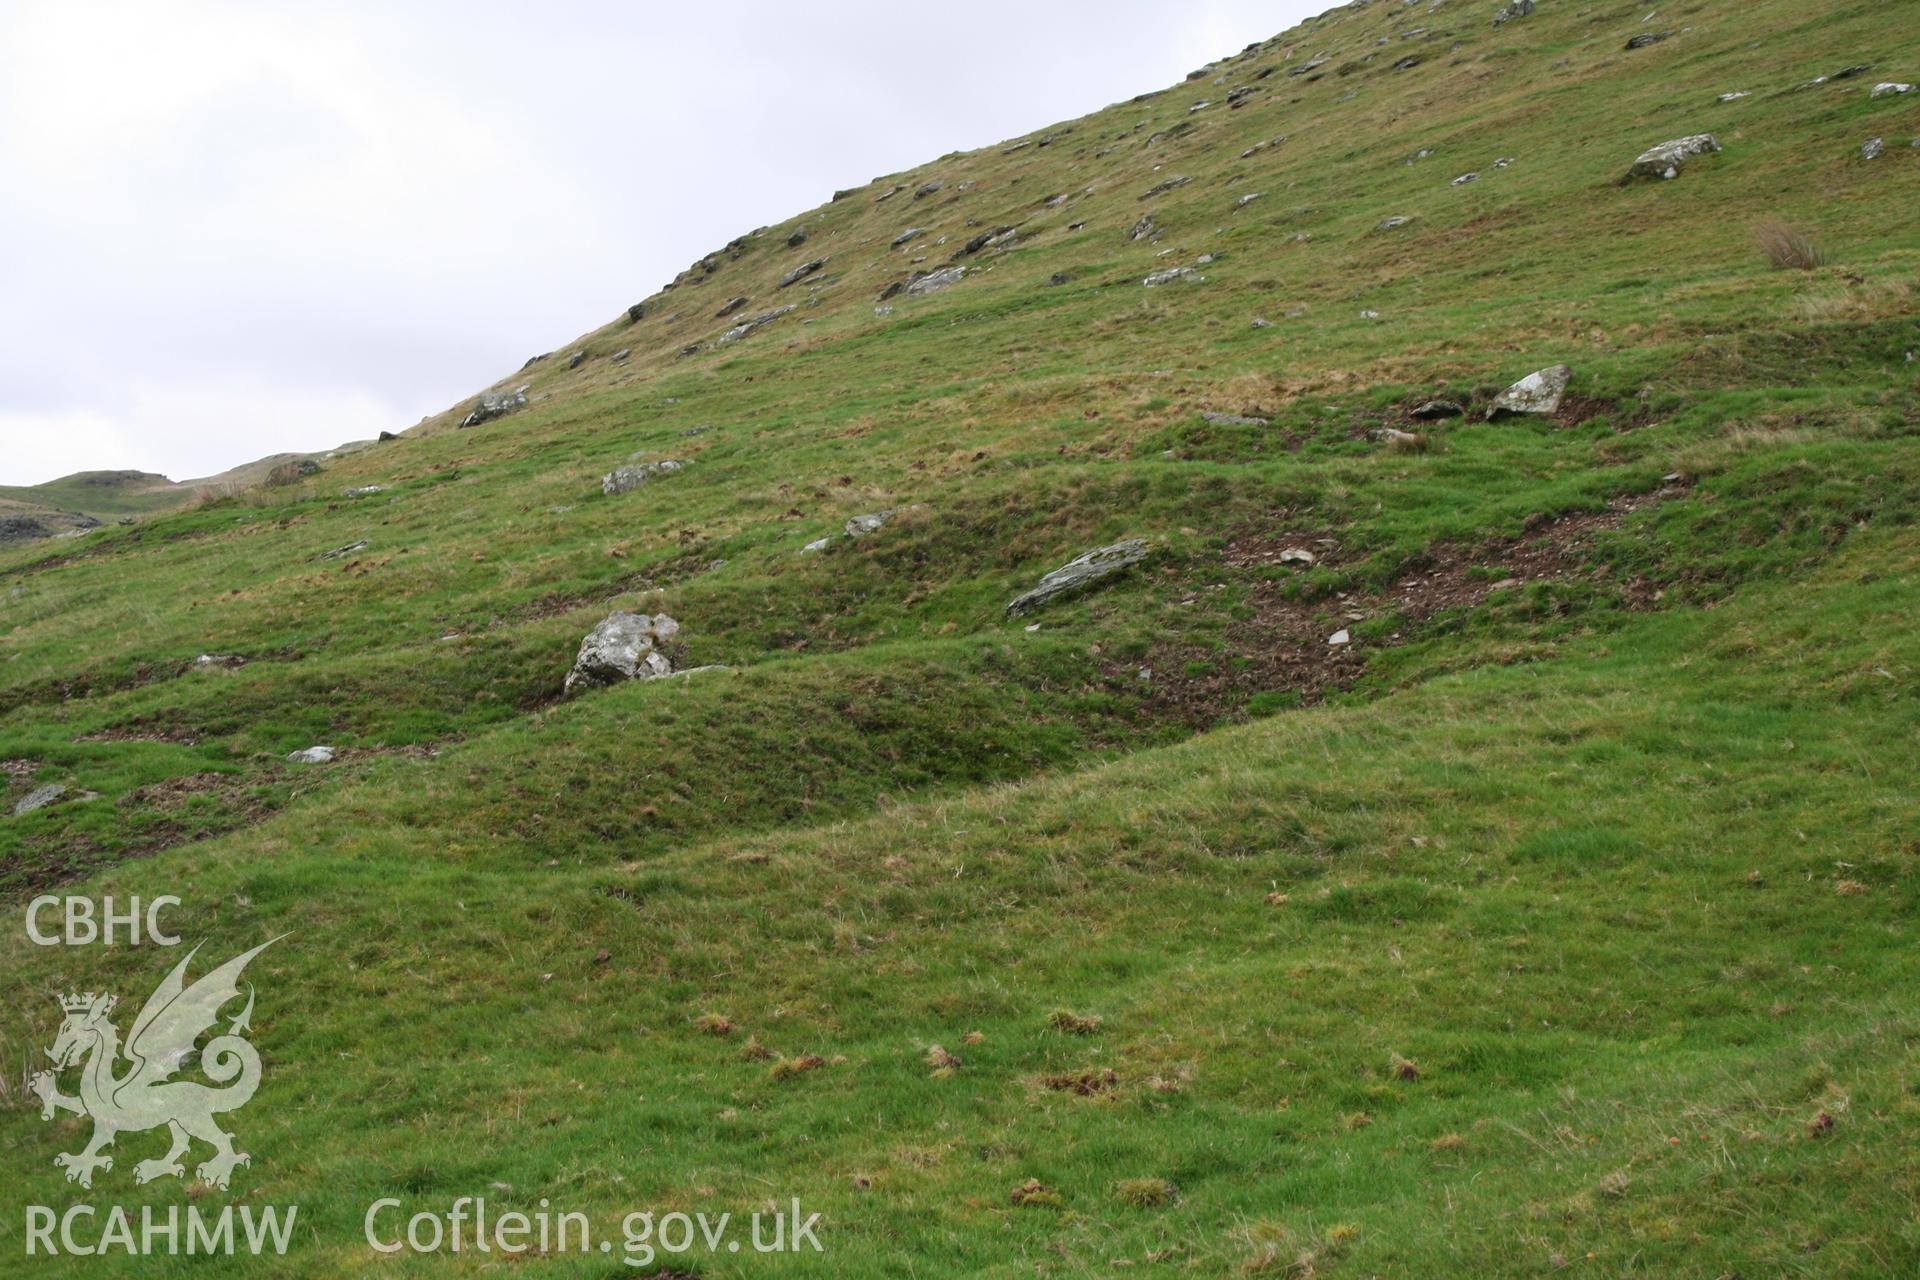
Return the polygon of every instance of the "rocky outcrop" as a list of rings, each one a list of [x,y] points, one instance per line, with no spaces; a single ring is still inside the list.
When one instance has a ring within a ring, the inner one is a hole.
[[[1019,596],[1006,606],[1008,616],[1023,615],[1059,597],[1081,591],[1108,579],[1145,560],[1151,551],[1150,544],[1142,539],[1130,539],[1090,551],[1045,575],[1033,589]]]
[[[785,288],[819,271],[825,266],[826,259],[816,259],[803,264],[788,272],[780,281],[779,288]]]
[[[635,679],[653,679],[672,674],[672,663],[656,648],[679,632],[679,625],[672,617],[614,611],[583,639],[574,664],[564,681],[564,691],[570,695],[585,689],[608,686]]]
[[[1570,384],[1572,372],[1569,366],[1562,364],[1537,371],[1515,383],[1495,398],[1487,412],[1487,417],[1491,419],[1503,413],[1538,415],[1551,415],[1558,412]]]
[[[688,460],[667,459],[638,466],[622,466],[607,474],[602,481],[602,495],[611,496],[626,493],[638,488],[653,478],[675,472],[690,465]]]
[[[1142,284],[1147,287],[1155,287],[1178,281],[1200,282],[1205,279],[1190,267],[1175,267],[1153,273],[1142,279]]]
[[[463,428],[471,427],[517,411],[528,406],[528,386],[524,385],[511,391],[482,393],[475,406],[459,425]]]
[[[1531,15],[1535,10],[1535,0],[1512,0],[1497,12],[1493,20],[1493,25],[1497,28],[1512,20]]]
[[[1668,141],[1646,151],[1637,158],[1630,169],[1629,177],[1648,177],[1670,180],[1676,178],[1690,159],[1720,151],[1721,146],[1712,134],[1700,134]]]
[[[721,343],[731,343],[744,338],[756,330],[769,324],[790,313],[796,309],[796,305],[790,304],[752,318],[739,324],[720,335],[716,342]]]
[[[927,296],[941,291],[961,281],[967,272],[967,268],[963,266],[949,266],[926,274],[917,278],[906,285],[906,292],[913,296]]]

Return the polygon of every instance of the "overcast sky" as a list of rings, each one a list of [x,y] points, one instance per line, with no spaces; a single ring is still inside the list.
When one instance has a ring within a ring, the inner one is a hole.
[[[0,0],[0,484],[32,484],[81,469],[131,468],[191,479],[278,451],[312,451],[410,425],[611,317],[735,235],[821,204],[833,191],[958,150],[987,145],[1173,82],[1207,61],[1284,30],[1331,0],[978,0],[960,7],[878,3],[490,3]]]

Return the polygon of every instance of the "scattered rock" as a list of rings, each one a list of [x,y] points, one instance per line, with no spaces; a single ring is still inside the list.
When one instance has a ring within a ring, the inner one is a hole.
[[[65,784],[53,783],[41,786],[31,791],[13,805],[13,816],[20,816],[49,806],[61,800],[70,790]]]
[[[1429,421],[1461,416],[1465,413],[1465,408],[1456,402],[1443,399],[1435,399],[1423,403],[1412,410],[1410,416],[1418,420]]]
[[[665,614],[653,616],[617,611],[609,615],[584,638],[572,669],[565,679],[564,690],[569,695],[578,690],[612,685],[629,679],[653,679],[673,673],[672,663],[655,647],[675,636],[680,624]]]
[[[945,188],[946,182],[939,180],[926,183],[913,192],[913,199],[918,200],[937,194]]]
[[[1276,327],[1273,322],[1262,318],[1256,318],[1251,322],[1250,327],[1256,329],[1263,329]]]
[[[747,304],[749,300],[746,296],[736,296],[727,301],[716,313],[716,318],[724,318],[734,313]]]
[[[805,227],[799,227],[789,237],[786,243],[788,248],[797,248],[806,242],[809,233]]]
[[[1668,180],[1676,178],[1688,160],[1696,157],[1719,152],[1722,148],[1712,134],[1688,136],[1663,143],[1644,152],[1633,162],[1629,177],[1652,177]]]
[[[194,669],[203,671],[224,670],[234,670],[246,664],[246,658],[235,655],[219,655],[203,653],[196,657],[193,664]]]
[[[1412,220],[1409,216],[1395,216],[1385,219],[1377,225],[1376,230],[1382,232],[1391,231],[1410,224]]]
[[[655,477],[673,473],[691,464],[687,460],[668,459],[637,466],[625,466],[617,468],[602,478],[602,491],[604,496],[612,496],[632,491]]]
[[[617,363],[627,360],[630,355],[630,349],[622,349],[612,354],[609,361]]]
[[[1158,229],[1154,219],[1149,215],[1143,215],[1130,230],[1128,237],[1130,241],[1137,242],[1152,237]]]
[[[1572,372],[1569,366],[1561,364],[1534,372],[1511,386],[1496,398],[1487,412],[1487,418],[1491,419],[1502,413],[1550,415],[1558,411],[1570,384]]]
[[[1828,79],[1835,81],[1845,81],[1868,73],[1874,69],[1873,64],[1854,64],[1834,73]]]
[[[1249,204],[1265,197],[1265,192],[1244,193],[1236,200],[1235,209],[1244,208]]]
[[[577,350],[569,357],[568,367],[570,370],[578,368],[587,358],[587,353],[583,350]]]
[[[1655,32],[1641,34],[1630,38],[1625,45],[1626,49],[1633,50],[1644,48],[1671,38],[1672,32]]]
[[[1312,567],[1316,561],[1315,554],[1306,549],[1297,547],[1290,547],[1282,550],[1279,554],[1279,563],[1284,564],[1296,564],[1306,567]]]
[[[343,493],[343,497],[356,498],[374,495],[385,491],[385,487],[380,485],[369,485],[346,489]]]
[[[897,513],[898,508],[888,508],[880,511],[851,518],[845,523],[844,532],[850,538],[860,538],[878,531]]]
[[[1270,426],[1270,419],[1263,417],[1209,412],[1202,415],[1204,421],[1214,426]]]
[[[1512,20],[1531,15],[1535,10],[1535,0],[1512,0],[1497,12],[1493,20],[1493,25],[1497,28]]]
[[[891,242],[892,247],[898,247],[908,243],[925,233],[925,228],[910,227],[894,238]]]
[[[482,393],[473,409],[460,423],[461,428],[471,427],[522,409],[528,405],[527,384],[511,391]]]
[[[1469,184],[1477,180],[1479,174],[1476,172],[1468,172],[1457,177],[1451,181],[1450,186],[1458,187]]]
[[[1193,179],[1189,176],[1179,176],[1162,181],[1151,188],[1139,197],[1141,201],[1161,195],[1189,184]]]
[[[795,310],[797,305],[789,304],[747,320],[726,331],[715,340],[719,343],[730,343],[740,340],[760,328],[773,322]],[[686,352],[686,355],[698,350],[697,344]]]
[[[1142,284],[1147,287],[1155,287],[1172,282],[1184,280],[1197,283],[1204,281],[1204,277],[1195,272],[1191,267],[1176,267],[1153,273],[1143,279]]]
[[[876,316],[884,317],[894,314],[895,308],[890,305],[881,305],[874,307],[873,311]]]
[[[963,279],[967,271],[967,267],[955,265],[939,269],[921,276],[907,284],[906,293],[915,296],[927,296],[941,291],[959,282]]]
[[[316,745],[305,749],[291,753],[287,757],[288,762],[296,764],[322,764],[334,761],[337,756],[336,750],[330,746]]]
[[[807,544],[802,549],[802,553],[815,553],[825,550],[831,543],[831,537],[823,537]]]
[[[1344,646],[1351,643],[1350,631],[1342,629],[1330,636],[1327,642],[1329,646]]]
[[[1144,561],[1150,553],[1150,544],[1142,539],[1131,539],[1089,551],[1043,577],[1036,587],[1010,602],[1006,610],[1009,616],[1020,616],[1058,597],[1087,588]]]
[[[1050,277],[1048,282],[1049,286],[1056,287],[1065,285],[1069,283],[1071,278],[1067,272],[1054,272]]]
[[[1720,94],[1715,101],[1722,103],[1728,103],[1742,99],[1750,95],[1749,91],[1737,91]]]
[[[1889,82],[1876,85],[1870,92],[1870,97],[1875,99],[1883,97],[1908,94],[1915,92],[1914,84]]]
[[[816,259],[795,268],[787,273],[780,282],[779,287],[786,288],[822,269],[826,263],[826,259]]]
[[[1876,137],[1869,140],[1861,146],[1861,155],[1864,160],[1871,161],[1880,158],[1884,153],[1885,148],[1884,139]]]
[[[969,256],[975,254],[988,247],[1000,245],[1015,236],[1016,228],[1012,226],[999,226],[976,235],[966,242],[958,256]]]
[[[644,304],[634,304],[628,308],[626,313],[630,323],[636,323],[646,316],[646,309]]]
[[[387,430],[382,430],[377,437],[377,442],[387,442],[395,440],[399,438],[395,433]]]
[[[319,555],[315,558],[323,561],[339,559],[366,549],[371,545],[367,540],[361,540],[350,544],[327,551]]]

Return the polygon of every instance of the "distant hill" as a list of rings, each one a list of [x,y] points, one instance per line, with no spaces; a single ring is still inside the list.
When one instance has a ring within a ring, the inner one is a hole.
[[[79,472],[33,486],[0,486],[0,545],[74,533],[178,508],[201,496],[224,496],[263,483],[277,466],[304,461],[323,463],[363,447],[367,442],[352,442],[322,453],[277,453],[213,475],[176,482],[163,475],[130,470],[100,470]]]

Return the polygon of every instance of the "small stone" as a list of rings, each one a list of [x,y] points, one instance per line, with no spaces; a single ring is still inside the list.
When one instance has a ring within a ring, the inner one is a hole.
[[[481,394],[475,406],[459,425],[463,428],[474,426],[522,409],[528,405],[527,386],[522,386],[510,392],[489,392]]]
[[[655,616],[616,611],[595,627],[582,641],[574,666],[565,678],[564,691],[569,694],[579,689],[606,686],[630,679],[653,679],[673,673],[671,662],[655,647],[676,635],[680,624],[664,614]]]
[[[1307,567],[1313,566],[1316,562],[1315,554],[1305,548],[1293,547],[1282,549],[1279,555],[1279,563],[1284,564],[1296,564]]]
[[[1352,641],[1348,630],[1342,629],[1330,636],[1327,642],[1329,646],[1346,646]]]
[[[330,763],[336,759],[337,751],[330,746],[317,745],[288,754],[287,759],[290,763],[306,765]]]
[[[614,353],[609,359],[613,362],[622,362],[628,359],[630,355],[630,349],[622,349]]]
[[[1698,156],[1719,152],[1722,148],[1712,134],[1688,136],[1663,143],[1644,152],[1634,162],[1629,173],[1629,177],[1654,177],[1666,180],[1676,178],[1687,161]]]
[[[897,512],[897,508],[888,508],[880,511],[851,518],[845,523],[844,530],[847,537],[856,539],[876,532],[888,522]]]
[[[1513,0],[1498,11],[1493,20],[1493,25],[1497,28],[1512,20],[1530,15],[1535,11],[1535,0]]]
[[[1254,329],[1263,329],[1276,327],[1273,322],[1262,318],[1255,318],[1251,323],[1250,327]]]
[[[1130,241],[1137,242],[1152,237],[1157,231],[1157,225],[1151,215],[1143,215],[1134,225],[1130,232],[1128,237]]]
[[[12,811],[15,816],[20,816],[54,804],[67,794],[69,788],[62,784],[54,783],[41,786],[31,791],[14,805]]]
[[[1205,278],[1200,276],[1190,267],[1176,267],[1153,273],[1143,279],[1142,284],[1146,287],[1154,287],[1182,280],[1201,283]]]
[[[1629,50],[1638,50],[1666,40],[1671,38],[1672,32],[1654,32],[1637,35],[1629,39],[1625,47]]]
[[[724,318],[737,311],[750,300],[744,296],[737,296],[728,300],[715,314],[717,318]]]
[[[1883,97],[1913,93],[1915,89],[1914,84],[1889,82],[1876,85],[1870,92],[1870,97],[1875,99]]]
[[[787,273],[780,282],[779,287],[786,288],[822,269],[826,263],[826,259],[817,259],[803,264]]]
[[[340,559],[360,551],[367,550],[371,543],[365,540],[361,540],[320,554],[316,559],[324,561]]]
[[[1562,364],[1537,371],[1520,380],[1496,397],[1486,414],[1490,420],[1503,412],[1537,415],[1550,415],[1557,412],[1570,384],[1572,372],[1569,366]]]
[[[385,491],[385,487],[378,485],[369,485],[346,489],[343,493],[343,497],[354,498],[374,495]]]
[[[568,366],[569,370],[578,368],[580,364],[584,362],[587,357],[587,353],[583,350],[577,350],[570,356]]]
[[[646,316],[646,309],[644,304],[634,304],[627,309],[627,315],[630,323],[636,323]]]
[[[1478,176],[1478,172],[1468,172],[1457,177],[1451,181],[1450,186],[1458,187],[1469,184],[1477,180]]]
[[[1130,539],[1122,542],[1094,549],[1043,576],[1037,586],[1009,603],[1006,611],[1011,616],[1022,615],[1057,597],[1084,589],[1144,561],[1151,552],[1150,544],[1143,539]]]
[[[668,459],[637,466],[623,466],[607,474],[602,481],[603,496],[614,496],[632,491],[655,477],[670,474],[691,465],[688,460]]]
[[[906,292],[913,296],[928,296],[942,291],[961,281],[967,273],[967,267],[956,265],[939,269],[921,276],[906,285]]]
[[[1435,399],[1423,403],[1412,410],[1410,416],[1418,420],[1429,421],[1461,416],[1465,413],[1465,407],[1455,402],[1443,399]]]
[[[1372,310],[1362,310],[1359,314],[1360,318],[1364,320],[1375,320],[1379,319],[1379,312]]]
[[[893,247],[898,247],[906,244],[923,234],[926,229],[917,227],[910,227],[894,238],[891,243]]]
[[[874,307],[873,311],[876,316],[885,317],[895,313],[895,308],[891,305],[881,305]]]
[[[1376,230],[1382,232],[1394,230],[1409,225],[1412,220],[1410,217],[1396,215],[1385,219],[1377,225]]]
[[[1236,202],[1236,208],[1243,208],[1249,204],[1265,197],[1265,192],[1255,192],[1241,195]]]
[[[1050,277],[1048,283],[1050,287],[1056,287],[1063,286],[1069,283],[1071,278],[1067,272],[1054,272]]]
[[[828,547],[831,541],[831,537],[824,537],[807,544],[801,549],[803,553],[816,553],[822,551]]]
[[[1728,103],[1742,99],[1750,95],[1749,91],[1737,91],[1720,94],[1716,100],[1721,103]]]
[[[1861,148],[1862,159],[1869,161],[1876,160],[1884,154],[1885,148],[1884,139],[1876,137],[1867,141]]]

